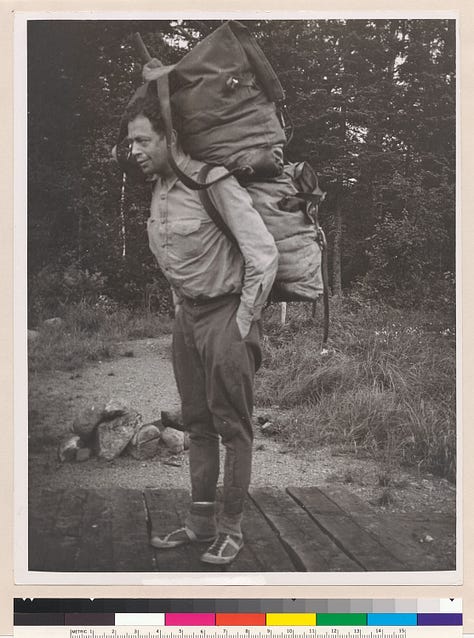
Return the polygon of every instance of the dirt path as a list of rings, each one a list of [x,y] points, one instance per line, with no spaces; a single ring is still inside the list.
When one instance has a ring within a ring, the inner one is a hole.
[[[76,373],[58,371],[31,375],[29,390],[29,442],[30,458],[29,477],[30,485],[35,487],[65,488],[72,487],[189,487],[187,452],[178,461],[179,466],[166,464],[169,460],[165,454],[143,463],[124,456],[110,462],[94,459],[81,463],[59,463],[56,454],[58,440],[68,431],[76,414],[83,408],[96,402],[101,403],[112,397],[119,397],[142,414],[144,423],[159,418],[161,410],[180,407],[170,359],[170,338],[166,336],[158,339],[149,339],[122,344],[121,350],[122,356],[114,360],[97,363]],[[380,505],[380,498],[388,492],[379,480],[385,469],[374,460],[335,455],[330,449],[308,450],[291,450],[271,437],[265,436],[256,425],[255,452],[252,485],[284,488],[291,485],[310,486],[329,482],[340,483],[368,502],[396,514],[421,512],[440,518],[453,518],[455,511],[455,488],[446,481],[401,470],[395,474],[388,501]],[[448,542],[452,551],[454,538]]]

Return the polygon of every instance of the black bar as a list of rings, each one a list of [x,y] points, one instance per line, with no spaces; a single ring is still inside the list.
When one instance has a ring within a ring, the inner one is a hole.
[[[64,613],[55,613],[51,612],[47,613],[21,613],[14,612],[14,626],[65,626]]]

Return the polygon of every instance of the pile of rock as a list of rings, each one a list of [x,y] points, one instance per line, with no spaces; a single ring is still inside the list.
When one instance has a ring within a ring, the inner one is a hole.
[[[83,410],[75,419],[72,425],[72,432],[61,441],[58,448],[58,456],[61,462],[68,461],[86,461],[93,455],[110,461],[122,454],[127,454],[138,460],[148,459],[156,456],[163,447],[173,454],[179,454],[189,446],[189,437],[183,430],[180,415],[162,411],[162,419],[149,424],[143,424],[141,415],[119,399],[112,399],[105,405],[92,405]]]

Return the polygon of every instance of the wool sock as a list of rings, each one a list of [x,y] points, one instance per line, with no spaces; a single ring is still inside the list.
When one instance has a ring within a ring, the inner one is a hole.
[[[243,517],[243,513],[229,515],[231,514],[222,513],[219,519],[218,525],[218,529],[219,533],[223,533],[242,538],[242,533],[241,526]]]
[[[196,535],[201,536],[210,537],[216,535],[217,531],[216,514],[216,506],[214,502],[193,502],[186,518],[185,523],[186,527],[192,530]]]

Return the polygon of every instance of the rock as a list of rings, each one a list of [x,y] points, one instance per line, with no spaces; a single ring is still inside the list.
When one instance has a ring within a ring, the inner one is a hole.
[[[47,327],[56,328],[62,327],[64,325],[64,321],[62,318],[58,317],[52,317],[54,318],[50,318],[43,321],[43,325]]]
[[[83,462],[89,460],[91,456],[91,451],[90,449],[85,447],[86,448],[81,448],[77,449],[76,454],[76,458],[75,460],[79,462]]]
[[[184,450],[188,450],[189,449],[190,441],[189,433],[188,432],[184,432]]]
[[[104,407],[103,405],[93,405],[86,408],[74,419],[72,428],[75,434],[77,435],[86,442],[92,437],[96,427],[102,419]]]
[[[164,461],[163,462],[164,465],[166,465],[174,467],[182,467],[182,463],[181,460],[176,458],[175,456]]]
[[[266,435],[272,435],[276,433],[277,431],[276,427],[274,425],[271,421],[266,421],[261,427],[261,432]]]
[[[28,329],[27,334],[28,341],[34,341],[38,339],[40,335],[39,331],[35,330],[32,330]]]
[[[80,437],[76,435],[67,435],[60,443],[58,447],[58,457],[61,462],[70,461],[75,461],[77,452],[80,449],[81,445],[80,446],[81,441]]]
[[[111,460],[120,455],[140,428],[142,424],[142,419],[139,413],[131,409],[128,413],[107,421],[102,421],[97,427],[95,431],[95,446],[98,456],[107,460]]]
[[[134,412],[122,399],[118,398],[111,398],[108,402],[104,408],[103,407],[102,420],[105,421],[110,420],[123,415]]]
[[[176,454],[182,452],[184,449],[184,441],[185,437],[183,432],[170,427],[166,427],[161,433],[161,440],[172,453]]]
[[[179,411],[169,412],[171,411],[161,411],[161,421],[163,426],[172,428],[177,430],[184,431],[185,427],[183,423],[181,412]]]
[[[138,460],[148,459],[153,457],[158,453],[160,438],[160,431],[154,424],[145,424],[135,434],[127,447],[127,452],[134,458]]]

